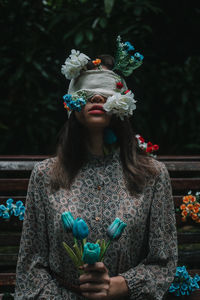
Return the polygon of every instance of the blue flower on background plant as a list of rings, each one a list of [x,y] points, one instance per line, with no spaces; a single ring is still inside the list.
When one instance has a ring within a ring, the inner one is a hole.
[[[98,244],[90,243],[89,242],[85,244],[84,247],[82,259],[84,263],[91,264],[93,264],[99,261],[100,255],[101,250],[99,244],[97,243]]]
[[[3,205],[0,205],[0,217],[4,218],[5,219],[9,219],[14,213],[14,216],[18,216],[19,218],[19,220],[24,220],[25,207],[24,206],[22,201],[17,201],[15,205],[13,202],[13,200],[14,199],[10,198],[6,201],[7,206]]]
[[[193,291],[199,288],[198,281],[200,281],[200,276],[196,274],[193,278],[188,274],[188,271],[187,271],[185,266],[181,266],[183,267],[177,267],[176,272],[173,283],[171,285],[169,289],[169,292],[174,294],[176,296],[190,295]]]
[[[64,212],[63,214],[62,212],[61,218],[63,226],[66,231],[72,231],[73,226],[74,222],[74,219],[71,213],[72,212]]]
[[[12,209],[13,201],[13,200],[14,199],[10,198],[6,201],[7,207],[8,209]]]
[[[78,218],[74,221],[73,228],[73,234],[76,239],[81,240],[85,239],[88,235],[89,234],[89,230],[87,225],[83,219],[79,218]]]
[[[127,42],[124,43],[125,45],[126,50],[129,52],[130,51],[134,51],[135,48],[134,47],[131,43],[127,41]]]
[[[121,235],[123,231],[127,225],[127,224],[122,221],[118,218],[117,217],[109,227],[108,226],[107,233],[111,240],[116,239],[118,239]]]

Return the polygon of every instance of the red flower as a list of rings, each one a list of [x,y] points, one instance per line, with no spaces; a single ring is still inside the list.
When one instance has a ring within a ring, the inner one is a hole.
[[[148,142],[147,145],[147,147],[152,147],[154,145],[150,142]]]
[[[145,142],[144,138],[140,136],[139,139],[143,144]]]
[[[121,82],[117,82],[116,85],[117,88],[120,89],[123,87],[123,83]]]
[[[153,150],[155,151],[159,150],[159,146],[156,144],[154,145],[153,146]]]
[[[149,153],[153,152],[153,148],[151,147],[147,147],[146,152]]]
[[[124,94],[126,94],[131,91],[129,89],[125,91]]]

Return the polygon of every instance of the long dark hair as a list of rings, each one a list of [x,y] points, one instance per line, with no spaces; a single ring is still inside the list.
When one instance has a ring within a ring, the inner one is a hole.
[[[57,149],[57,158],[54,165],[51,182],[52,188],[57,190],[61,187],[69,189],[77,174],[87,160],[87,151],[86,140],[87,142],[86,130],[82,124],[76,119],[74,112],[72,112],[69,119],[65,124],[60,133]],[[148,177],[156,175],[156,170],[153,163],[153,158],[151,158],[143,151],[139,147],[130,122],[128,118],[122,121],[114,116],[112,116],[110,126],[117,136],[117,142],[120,149],[120,156],[126,181],[127,187],[131,194],[137,194],[141,192],[145,184]],[[114,63],[114,59],[109,55],[101,55],[97,57],[101,59],[103,65],[112,70]],[[92,69],[94,65],[89,62],[88,65],[88,69]]]
[[[87,140],[86,131],[83,125],[77,121],[74,113],[72,113],[69,119],[64,126],[60,134],[57,150],[57,158],[55,162],[52,174],[52,181],[51,179],[52,188],[56,190],[60,188],[60,187],[69,189],[79,171],[87,160],[87,151],[86,142]],[[127,119],[122,121],[113,117],[110,126],[117,136],[117,140],[120,150],[120,156],[126,181],[127,187],[131,194],[137,194],[141,192],[149,176],[156,176],[156,169],[154,168],[153,159],[148,156],[144,151],[139,148],[138,143],[129,120]]]

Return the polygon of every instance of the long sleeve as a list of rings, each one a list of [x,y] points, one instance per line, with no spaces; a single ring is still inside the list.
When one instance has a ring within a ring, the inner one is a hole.
[[[19,253],[16,274],[16,281],[15,298],[16,300],[37,299],[50,299],[55,300],[82,299],[64,288],[59,286],[56,280],[51,277],[49,270],[49,246],[46,222],[45,208],[42,199],[41,184],[39,187],[37,182],[41,181],[40,175],[36,166],[33,171],[29,183],[26,204],[26,208]]]
[[[130,299],[137,299],[146,300],[148,299],[161,300],[168,289],[174,277],[177,261],[177,239],[175,218],[173,201],[172,197],[170,180],[168,172],[165,166],[162,163],[161,171],[158,177],[155,181],[154,189],[150,211],[149,222],[148,247],[148,253],[145,259],[140,264],[121,274],[125,279],[129,288],[130,294]]]

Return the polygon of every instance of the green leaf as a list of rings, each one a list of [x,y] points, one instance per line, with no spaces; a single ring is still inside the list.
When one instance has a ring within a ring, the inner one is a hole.
[[[92,29],[95,29],[97,24],[98,24],[98,23],[100,19],[99,17],[95,19],[92,25]]]
[[[100,261],[102,261],[105,254],[109,246],[110,246],[111,240],[108,241],[106,245],[104,239],[102,242],[102,246],[100,256]]]
[[[80,32],[78,33],[77,33],[75,37],[74,42],[76,46],[79,46],[83,40],[83,34],[84,33]]]
[[[88,40],[91,41],[93,40],[93,32],[90,30],[86,30],[86,32],[85,33]]]
[[[73,247],[74,247],[77,259],[78,259],[78,264],[81,265],[83,264],[81,250],[80,250],[76,239],[75,242],[75,243]]]
[[[76,255],[72,249],[64,242],[63,241],[63,245],[65,249],[75,265],[77,268],[79,265],[79,261]]]
[[[107,20],[105,18],[101,18],[99,22],[100,26],[104,29],[107,25]]]
[[[105,11],[108,17],[109,17],[114,5],[114,2],[116,1],[112,0],[104,0],[104,5]]]

